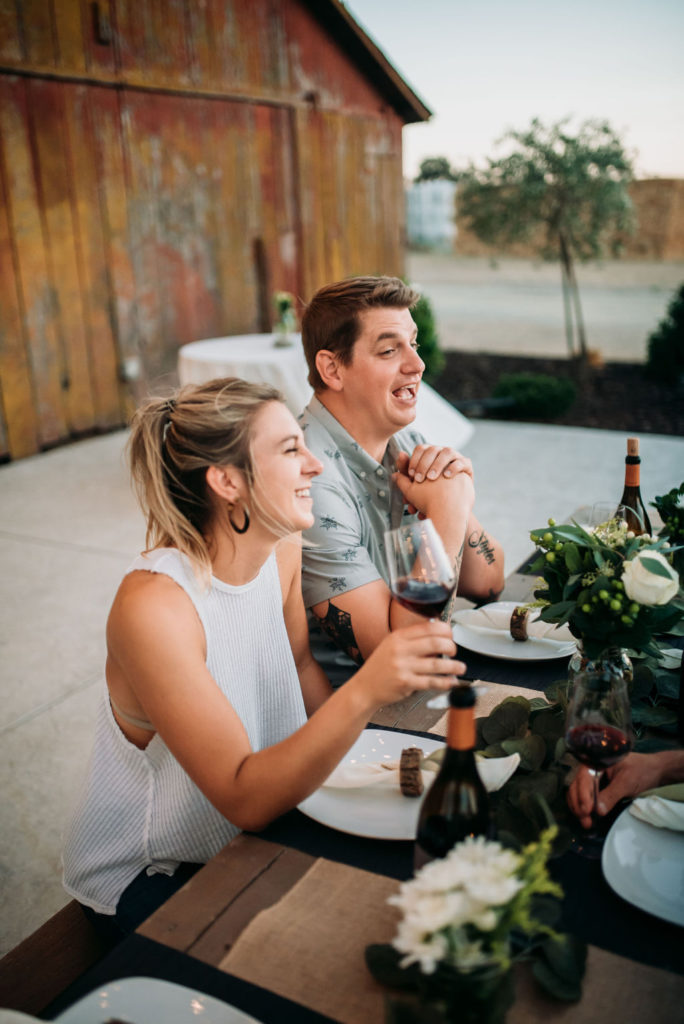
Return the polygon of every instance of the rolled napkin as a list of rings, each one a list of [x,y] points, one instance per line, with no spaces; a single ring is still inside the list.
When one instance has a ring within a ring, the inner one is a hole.
[[[507,633],[510,637],[511,615],[513,608],[509,609],[494,605],[486,605],[476,609],[469,609],[456,613],[454,621],[478,632],[487,633]],[[571,642],[575,640],[566,624],[559,626],[553,623],[547,623],[539,620],[540,609],[531,609],[527,621],[527,633],[529,638],[538,639],[548,639],[560,642]]]
[[[348,788],[379,787],[399,790],[399,760],[383,762],[368,762],[342,763],[330,774],[323,784],[324,788]],[[486,758],[476,757],[478,772],[488,792],[493,792],[501,788],[514,773],[520,761],[520,755],[516,753],[502,758]],[[440,766],[444,747],[423,759],[421,770],[424,786],[429,787]]]
[[[631,814],[640,820],[659,828],[663,828],[684,832],[684,783],[671,785],[648,791],[633,801],[629,808]]]

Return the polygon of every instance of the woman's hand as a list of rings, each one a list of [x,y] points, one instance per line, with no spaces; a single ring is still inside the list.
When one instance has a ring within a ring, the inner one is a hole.
[[[464,673],[466,667],[463,662],[454,660],[456,649],[449,624],[433,620],[425,621],[394,631],[385,637],[361,668],[347,684],[362,687],[367,699],[371,701],[375,708],[401,700],[416,690],[435,689],[448,690],[456,683],[456,677]]]

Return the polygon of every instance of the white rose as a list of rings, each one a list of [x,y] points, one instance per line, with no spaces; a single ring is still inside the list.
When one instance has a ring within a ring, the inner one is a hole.
[[[677,594],[679,587],[679,580],[678,575],[661,553],[650,551],[641,551],[630,561],[625,563],[622,578],[626,594],[630,600],[646,606],[664,605]],[[667,575],[662,575],[651,571],[647,564],[650,560],[656,562],[666,571]]]

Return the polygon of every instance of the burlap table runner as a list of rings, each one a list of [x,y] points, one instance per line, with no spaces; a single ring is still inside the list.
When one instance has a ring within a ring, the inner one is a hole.
[[[476,717],[487,717],[494,708],[509,696],[521,696],[530,700],[543,697],[543,694],[536,690],[515,686],[488,682],[484,680],[476,680],[473,685],[485,688],[483,692],[478,694],[475,712]],[[442,736],[446,736],[447,716],[447,712],[427,731]]]
[[[307,1006],[345,1024],[383,1024],[385,989],[374,981],[365,966],[364,951],[367,943],[391,941],[396,929],[397,911],[386,903],[387,897],[397,890],[399,882],[320,858],[278,903],[255,916],[219,966],[226,971]],[[607,1020],[628,1024],[645,1024],[654,1020],[679,1021],[684,1000],[684,978],[590,947],[582,1000],[577,1004],[556,1003],[545,997],[524,967],[518,970],[515,1003],[508,1016],[508,1024],[547,1024],[558,1021],[564,1024],[606,1024]]]

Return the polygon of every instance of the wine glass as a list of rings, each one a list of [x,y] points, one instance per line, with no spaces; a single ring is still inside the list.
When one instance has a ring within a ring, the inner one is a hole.
[[[626,507],[622,504],[616,505],[615,501],[601,501],[589,506],[583,506],[574,517],[579,524],[588,532],[594,532],[596,528],[611,520],[626,521],[627,513]]]
[[[438,533],[430,519],[422,519],[385,532],[385,551],[388,569],[390,590],[394,598],[405,608],[433,620],[441,614],[455,591],[458,581],[458,565],[452,565]],[[429,708],[448,708],[448,701],[446,693],[426,702]]]
[[[597,810],[600,776],[605,769],[619,762],[631,750],[633,743],[630,703],[626,678],[611,671],[608,666],[600,662],[590,663],[576,677],[570,697],[566,720],[565,743],[569,750],[582,764],[587,766],[593,779],[593,797],[592,826],[576,844],[577,852],[589,858],[599,858],[604,836],[599,829],[599,819]]]

